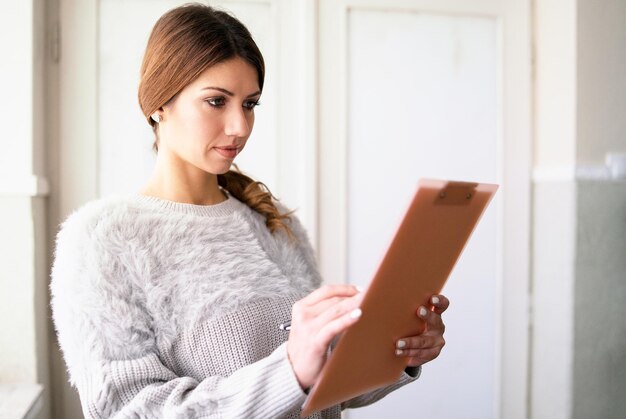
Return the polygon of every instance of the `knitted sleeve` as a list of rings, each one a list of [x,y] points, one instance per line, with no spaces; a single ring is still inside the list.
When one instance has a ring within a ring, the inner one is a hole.
[[[294,410],[298,411],[305,397],[296,379],[287,357],[286,345],[281,345],[267,357],[244,367],[226,377],[209,377],[201,381],[188,377],[180,377],[167,368],[159,357],[148,311],[143,308],[144,303],[142,295],[119,286],[120,282],[132,282],[132,278],[122,277],[129,274],[116,262],[115,250],[120,244],[115,242],[115,234],[109,234],[110,240],[105,246],[94,238],[102,227],[96,219],[72,217],[63,226],[58,235],[50,288],[53,318],[59,341],[72,383],[78,390],[86,418],[156,418],[277,417]]]
[[[286,347],[284,343],[268,357],[240,369],[228,377],[209,377],[199,382],[191,377],[178,377],[163,365],[155,353],[151,353],[139,358],[125,360],[109,361],[105,363],[103,380],[85,387],[81,393],[81,399],[87,417],[104,418],[112,417],[121,418],[223,418],[258,418],[279,417],[300,407],[304,399],[304,394],[297,383],[286,355]],[[82,401],[86,394],[86,400]]]

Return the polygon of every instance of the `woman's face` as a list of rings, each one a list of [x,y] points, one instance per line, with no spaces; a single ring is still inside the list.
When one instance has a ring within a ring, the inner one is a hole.
[[[188,85],[169,103],[163,106],[162,120],[159,126],[159,153],[168,152],[178,163],[199,169],[212,174],[222,174],[229,170],[234,159],[243,149],[251,133],[254,123],[254,108],[257,104],[261,94],[255,68],[241,58],[233,58],[208,68],[194,81]]]

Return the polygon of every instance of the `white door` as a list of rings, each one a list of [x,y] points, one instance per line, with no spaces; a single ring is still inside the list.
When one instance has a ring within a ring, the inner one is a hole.
[[[365,285],[371,279],[421,177],[494,182],[503,186],[483,218],[444,291],[453,303],[445,317],[447,345],[439,359],[423,368],[421,380],[396,392],[377,404],[346,413],[349,418],[411,417],[476,418],[526,418],[527,314],[529,193],[529,57],[528,0],[488,1],[324,0],[320,1],[320,255],[324,278]]]

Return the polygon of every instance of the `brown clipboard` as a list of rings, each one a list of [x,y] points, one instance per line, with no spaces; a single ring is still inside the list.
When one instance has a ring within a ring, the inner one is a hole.
[[[401,338],[422,333],[425,323],[415,315],[419,306],[428,304],[429,297],[440,292],[462,252],[471,234],[498,188],[496,184],[424,179],[419,181],[414,197],[380,265],[367,290],[361,305],[362,317],[340,337],[316,383],[311,389],[302,409],[303,417],[397,381],[408,364],[407,358],[394,356],[396,341]]]

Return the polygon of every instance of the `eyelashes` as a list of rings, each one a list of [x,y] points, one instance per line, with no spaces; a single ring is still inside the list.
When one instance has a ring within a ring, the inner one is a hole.
[[[214,97],[205,100],[209,105],[215,108],[223,108],[226,104],[226,97]],[[259,99],[255,100],[248,100],[244,102],[242,106],[247,110],[251,111],[256,107],[260,105]]]
[[[260,105],[260,101],[258,100],[254,100],[250,101],[246,101],[243,106],[247,109],[249,110],[253,110],[256,107]]]
[[[213,98],[207,99],[204,101],[207,102],[210,106],[214,107],[219,108],[224,106],[226,102],[224,97],[217,97]]]

